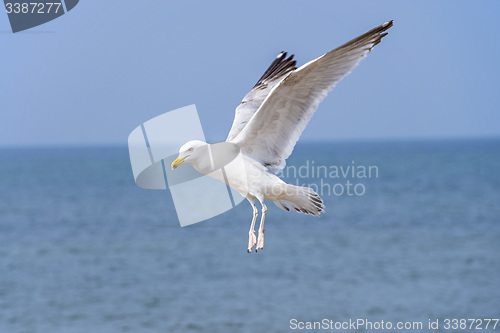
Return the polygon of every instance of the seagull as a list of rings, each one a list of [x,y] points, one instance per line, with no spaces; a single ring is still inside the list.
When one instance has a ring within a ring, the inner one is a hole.
[[[297,141],[320,103],[339,81],[349,74],[383,37],[387,35],[387,30],[393,26],[392,19],[337,48],[297,68],[293,55],[287,58],[287,52],[281,52],[235,110],[235,117],[226,142],[212,145],[198,140],[189,141],[180,147],[178,157],[172,162],[171,169],[175,169],[183,163],[189,163],[199,172],[223,182],[244,196],[253,208],[253,216],[249,232],[248,253],[256,246],[256,251],[264,248],[264,223],[267,211],[265,200],[274,202],[276,206],[287,211],[293,210],[301,213],[318,216],[324,211],[323,201],[315,191],[310,188],[291,185],[286,183],[275,174],[286,166],[286,160],[291,154]],[[255,234],[255,223],[259,213],[254,201],[259,200],[262,212],[257,240]],[[242,163],[228,162],[227,156],[240,154]],[[214,158],[224,162],[214,164]]]

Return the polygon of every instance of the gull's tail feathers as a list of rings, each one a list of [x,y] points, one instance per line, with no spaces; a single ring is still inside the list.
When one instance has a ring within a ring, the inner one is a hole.
[[[307,214],[318,216],[324,211],[323,201],[320,197],[315,191],[308,187],[303,187],[287,184],[286,193],[282,196],[281,200],[273,201],[278,207],[287,211],[295,210],[295,211]]]

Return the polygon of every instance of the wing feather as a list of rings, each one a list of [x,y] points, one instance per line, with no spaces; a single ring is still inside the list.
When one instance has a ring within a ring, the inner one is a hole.
[[[265,99],[246,125],[232,141],[240,146],[243,152],[251,156],[274,172],[281,170],[286,164],[286,160],[292,152],[296,143],[319,104],[341,79],[348,75],[382,38],[386,35],[385,31],[393,26],[393,21],[389,21],[308,63],[293,71],[272,88]]]
[[[235,138],[247,124],[274,86],[278,83],[292,71],[296,69],[296,61],[293,60],[294,54],[287,58],[287,52],[281,52],[272,63],[255,85],[245,97],[235,110],[235,116],[232,127],[226,140],[229,141]]]

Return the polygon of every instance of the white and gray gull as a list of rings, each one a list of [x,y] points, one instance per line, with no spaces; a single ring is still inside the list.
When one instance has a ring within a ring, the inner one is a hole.
[[[256,244],[256,252],[264,247],[264,225],[267,209],[264,200],[272,201],[279,207],[287,211],[293,210],[307,214],[318,216],[324,211],[323,201],[311,188],[289,185],[275,174],[285,167],[286,160],[291,154],[296,143],[319,104],[341,79],[348,75],[384,36],[393,24],[392,20],[377,27],[333,50],[297,68],[293,55],[287,58],[287,53],[281,52],[236,109],[233,125],[226,140],[226,144],[223,149],[213,149],[209,144],[197,140],[188,142],[180,147],[178,157],[172,164],[172,170],[185,162],[190,164],[199,172],[224,182],[245,197],[253,208],[253,216],[249,232],[248,253]],[[257,241],[255,234],[255,224],[258,214],[254,199],[259,201],[262,207],[262,213]],[[240,162],[228,162],[222,155],[234,155],[236,151],[241,157]],[[213,163],[217,155],[224,162],[223,173],[220,163]]]

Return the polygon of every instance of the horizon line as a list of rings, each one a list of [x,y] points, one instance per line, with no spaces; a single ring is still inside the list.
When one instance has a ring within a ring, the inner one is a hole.
[[[447,141],[491,141],[500,140],[500,135],[493,136],[470,136],[428,137],[401,137],[358,138],[319,139],[306,139],[298,141],[296,145],[318,143],[323,143],[327,144],[340,143],[344,144],[351,143],[400,143]],[[31,148],[114,148],[127,148],[127,143],[109,142],[94,143],[88,142],[75,142],[73,143],[43,143],[5,144],[7,145],[0,144],[0,149]],[[214,141],[210,143],[223,142],[221,141]]]

